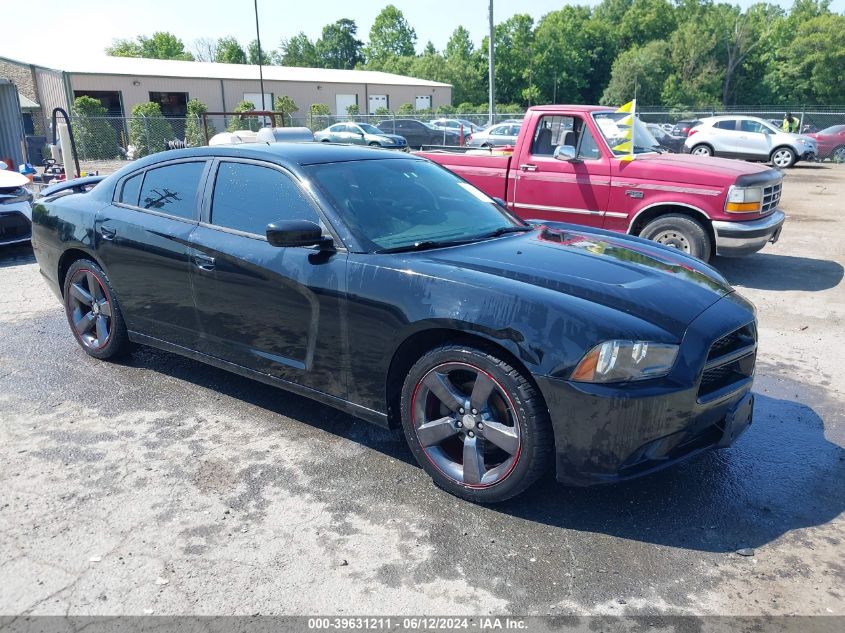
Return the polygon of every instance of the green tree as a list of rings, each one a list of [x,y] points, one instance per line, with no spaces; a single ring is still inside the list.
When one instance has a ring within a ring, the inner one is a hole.
[[[201,116],[208,111],[208,106],[195,98],[191,98],[187,104],[187,110],[185,130],[185,141],[188,146],[194,147],[198,147],[206,145],[205,131],[202,122]],[[211,121],[207,121],[208,133],[209,139],[216,134],[216,128]]]
[[[396,112],[400,115],[411,115],[415,113],[415,108],[413,104],[409,103],[404,103],[399,106]]]
[[[232,132],[243,130],[247,130],[258,131],[261,127],[261,121],[258,117],[252,116],[237,115],[231,118],[227,127],[227,131]],[[256,106],[252,102],[243,100],[234,107],[233,112],[238,113],[250,112],[256,110]]]
[[[591,52],[584,37],[590,18],[590,10],[585,7],[567,6],[560,10],[551,12],[543,17],[538,24],[535,33],[533,65],[536,69],[536,77],[533,82],[539,87],[545,100],[561,103],[584,103],[584,92],[589,88],[592,69]],[[505,95],[497,90],[497,96],[505,101]]]
[[[475,48],[468,31],[462,26],[458,26],[452,34],[447,44],[445,52],[445,72],[444,81],[453,85],[452,101],[458,103],[466,102],[479,103],[483,101],[487,94],[487,75],[479,51]]]
[[[369,33],[369,42],[364,51],[368,66],[372,68],[380,68],[386,60],[393,57],[412,56],[416,54],[415,48],[417,37],[415,30],[409,25],[401,10],[389,3],[376,17]]]
[[[626,49],[635,45],[641,46],[653,40],[665,38],[674,31],[677,26],[675,12],[673,7],[668,0],[633,0],[630,7],[623,16],[618,26],[618,43],[621,48]]]
[[[786,50],[781,74],[784,93],[790,103],[816,103],[824,105],[831,105],[845,103],[845,81],[843,81],[843,69],[845,69],[845,16],[837,14],[821,14],[800,24],[791,43]]]
[[[620,105],[628,102],[636,96],[640,105],[662,105],[661,97],[662,89],[671,69],[669,61],[669,47],[665,41],[656,40],[639,47],[635,47],[622,53],[613,63],[610,81],[601,98],[600,102],[605,105]]]
[[[357,33],[357,27],[354,20],[344,19],[339,20],[332,24],[327,25],[323,28],[321,37],[317,42],[315,46],[320,67],[340,69],[354,69],[359,63],[363,63],[362,49],[364,44],[355,37]]]
[[[237,40],[233,37],[229,37],[219,38],[215,61],[219,63],[242,64],[247,64],[247,55]]]
[[[167,119],[163,116],[159,104],[154,102],[148,102],[135,105],[132,110],[129,126],[129,142],[135,149],[133,157],[137,158],[165,150],[167,141],[174,139],[173,129]]]
[[[286,95],[275,97],[274,110],[282,113],[283,118],[287,118],[287,124],[292,126],[292,114],[300,109],[299,108],[292,98]],[[285,125],[284,121],[282,125]]]
[[[189,52],[185,51],[184,43],[174,35],[168,32],[155,32],[151,37],[137,36],[134,40],[116,39],[111,46],[106,48],[106,54],[112,56],[135,57],[194,61],[194,56]]]
[[[360,109],[357,103],[355,104],[351,104],[346,107],[346,112],[348,116],[355,117],[360,114]]]
[[[527,14],[517,14],[495,26],[494,37],[496,88],[496,99],[505,102],[516,102],[522,100],[522,90],[534,82],[534,39],[533,18]],[[481,55],[485,67],[487,66],[489,39],[485,38],[482,44]]]
[[[301,32],[291,38],[282,40],[280,48],[281,52],[281,65],[295,67],[319,67],[320,65],[316,46],[307,36],[304,32]]]
[[[716,54],[719,41],[715,30],[708,25],[705,20],[690,20],[679,27],[670,38],[670,59],[672,68],[662,91],[662,99],[665,105],[676,107],[681,106],[693,106],[704,107],[718,105],[721,101],[723,76]]]
[[[75,118],[74,125],[80,153],[87,160],[105,160],[118,158],[121,154],[116,131],[107,118],[108,112],[99,100],[86,96],[79,96],[73,101],[72,112]]]
[[[323,129],[332,124],[331,111],[330,107],[326,104],[320,103],[315,103],[310,105],[309,127],[315,131]]]
[[[267,50],[263,45],[261,48],[261,65],[280,65],[281,61],[279,53],[274,50]],[[259,64],[259,56],[258,43],[257,39],[253,39],[249,44],[247,49],[248,63],[255,65]]]

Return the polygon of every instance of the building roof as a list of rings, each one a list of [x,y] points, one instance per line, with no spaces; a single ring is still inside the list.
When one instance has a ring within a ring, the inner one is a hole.
[[[19,93],[19,101],[21,110],[25,110],[40,109],[41,106],[37,103],[31,100],[22,94]]]
[[[123,75],[140,77],[145,76],[245,80],[259,80],[259,70],[257,65],[216,63],[104,56],[77,60],[65,60],[59,69],[52,64],[44,66],[74,74]],[[286,81],[320,83],[359,83],[436,87],[450,87],[450,84],[431,81],[377,71],[290,67],[266,65],[263,69],[264,79],[270,81]]]

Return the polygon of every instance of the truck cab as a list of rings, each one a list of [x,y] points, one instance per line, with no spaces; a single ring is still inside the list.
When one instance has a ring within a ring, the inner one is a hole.
[[[491,196],[501,198],[517,215],[530,220],[566,222],[641,236],[678,249],[707,261],[712,255],[739,256],[756,252],[779,237],[785,216],[778,208],[783,177],[778,170],[733,160],[661,153],[657,142],[639,119],[633,118],[633,131],[625,122],[626,114],[598,106],[539,106],[528,110],[511,156],[493,156],[483,150],[464,153],[424,153],[428,158],[459,174]]]

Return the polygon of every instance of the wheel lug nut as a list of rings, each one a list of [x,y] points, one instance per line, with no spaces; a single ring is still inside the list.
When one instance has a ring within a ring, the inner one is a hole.
[[[478,411],[474,408],[471,410],[473,415],[477,415]]]
[[[471,431],[468,432],[468,437],[472,438],[474,437],[474,433]]]
[[[457,425],[458,428],[462,428],[463,427],[463,423],[461,421],[457,421],[456,425]]]
[[[459,412],[460,414],[464,414],[465,412],[463,408],[459,408]]]
[[[479,422],[477,425],[477,429],[479,430],[483,430],[483,424]]]

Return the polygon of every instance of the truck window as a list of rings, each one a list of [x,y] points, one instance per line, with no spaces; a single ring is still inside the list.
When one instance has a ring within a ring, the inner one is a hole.
[[[563,145],[569,145],[579,150],[578,157],[582,159],[592,160],[600,158],[600,153],[593,137],[581,118],[569,116],[550,115],[541,117],[535,132],[531,148],[531,154],[537,156],[553,156],[556,148]],[[581,144],[580,149],[579,146],[579,136]]]

